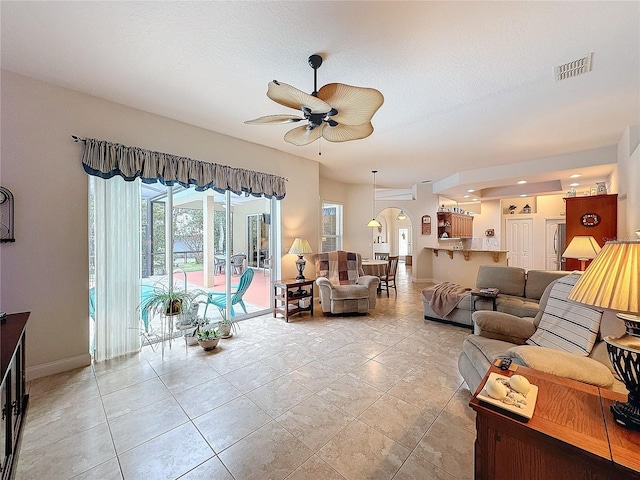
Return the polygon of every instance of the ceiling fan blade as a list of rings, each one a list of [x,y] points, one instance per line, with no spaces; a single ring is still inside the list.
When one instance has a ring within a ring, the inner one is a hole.
[[[362,125],[345,125],[339,124],[335,127],[325,126],[322,132],[322,137],[331,142],[341,142],[365,138],[372,134],[374,130],[373,126],[371,122],[368,122]]]
[[[284,83],[278,82],[274,80],[268,84],[267,96],[274,101],[282,105],[299,110],[306,106],[312,113],[325,113],[331,111],[331,106],[323,100],[308,94]]]
[[[333,83],[323,86],[318,93],[318,97],[326,102],[338,111],[337,115],[330,117],[342,125],[362,125],[370,122],[373,116],[383,103],[384,99],[383,95],[377,90],[371,88],[357,87],[339,83]]]
[[[303,126],[297,127],[287,132],[284,137],[284,140],[288,142],[297,146],[303,146],[311,143],[321,137],[324,129],[326,129],[324,124],[308,131],[307,126]]]
[[[243,122],[246,124],[251,124],[255,125],[262,124],[283,124],[297,122],[305,119],[304,118],[292,115],[283,114],[279,115],[271,115],[265,116]]]

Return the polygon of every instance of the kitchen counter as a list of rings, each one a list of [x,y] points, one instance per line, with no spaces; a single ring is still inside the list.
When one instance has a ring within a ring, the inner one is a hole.
[[[451,247],[423,247],[427,250],[431,250],[436,257],[438,256],[440,251],[445,251],[452,260],[455,252],[460,252],[463,256],[466,261],[468,261],[472,254],[478,254],[482,255],[487,254],[492,254],[494,262],[498,263],[500,260],[500,255],[502,254],[506,255],[509,251],[497,250],[489,250],[467,249],[455,249]]]

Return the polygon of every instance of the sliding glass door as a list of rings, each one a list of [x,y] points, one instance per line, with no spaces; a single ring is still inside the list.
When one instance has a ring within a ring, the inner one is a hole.
[[[126,328],[133,330],[143,344],[165,339],[167,332],[158,335],[161,319],[148,312],[140,312],[137,308],[142,297],[160,288],[192,291],[198,289],[212,293],[217,300],[215,305],[206,305],[206,296],[202,296],[198,315],[206,315],[210,321],[219,321],[223,312],[238,320],[269,312],[272,302],[272,278],[280,268],[273,263],[271,239],[279,237],[278,222],[271,222],[277,211],[277,201],[227,192],[222,194],[211,190],[201,192],[179,186],[167,187],[159,183],[148,185],[136,180],[137,188],[138,201],[129,205],[131,212],[122,212],[121,221],[133,222],[129,227],[139,232],[138,255],[134,270],[125,281],[136,294],[136,301],[127,307]],[[109,229],[96,230],[92,220],[89,236],[92,251],[90,278],[94,305],[97,298],[104,305],[104,297],[95,279],[108,274],[113,257],[95,255],[97,245],[112,242]],[[95,197],[92,185],[90,199],[91,218],[108,207],[104,199]],[[92,322],[102,323],[107,320],[96,313],[92,315]],[[243,285],[243,291],[236,295],[239,285]],[[98,348],[92,338],[91,349]],[[95,177],[89,177],[92,184],[96,181]],[[122,246],[120,252],[130,247]]]

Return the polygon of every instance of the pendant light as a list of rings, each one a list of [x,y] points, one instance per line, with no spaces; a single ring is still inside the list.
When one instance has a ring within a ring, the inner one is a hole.
[[[404,214],[403,210],[401,210],[396,219],[401,221],[406,219],[408,215]]]
[[[375,218],[375,197],[376,181],[375,181],[377,170],[373,170],[372,172],[373,176],[373,192],[372,213],[372,220],[368,222],[367,227],[381,227],[381,224]]]

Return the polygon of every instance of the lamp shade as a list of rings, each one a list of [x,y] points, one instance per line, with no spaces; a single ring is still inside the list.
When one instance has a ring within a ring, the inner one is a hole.
[[[587,260],[594,259],[601,249],[599,245],[592,236],[574,236],[562,255],[562,257],[583,260]]]
[[[405,220],[407,217],[406,213],[405,215],[402,209],[397,217],[397,220]]]
[[[588,267],[569,294],[568,299],[573,301],[608,309],[635,314],[640,313],[640,240],[638,241],[610,241],[606,243],[600,252]]]
[[[373,219],[368,222],[367,227],[381,227],[381,223],[374,219]]]
[[[288,253],[300,255],[305,254],[309,254],[313,253],[309,243],[305,238],[300,237],[296,237]]]

